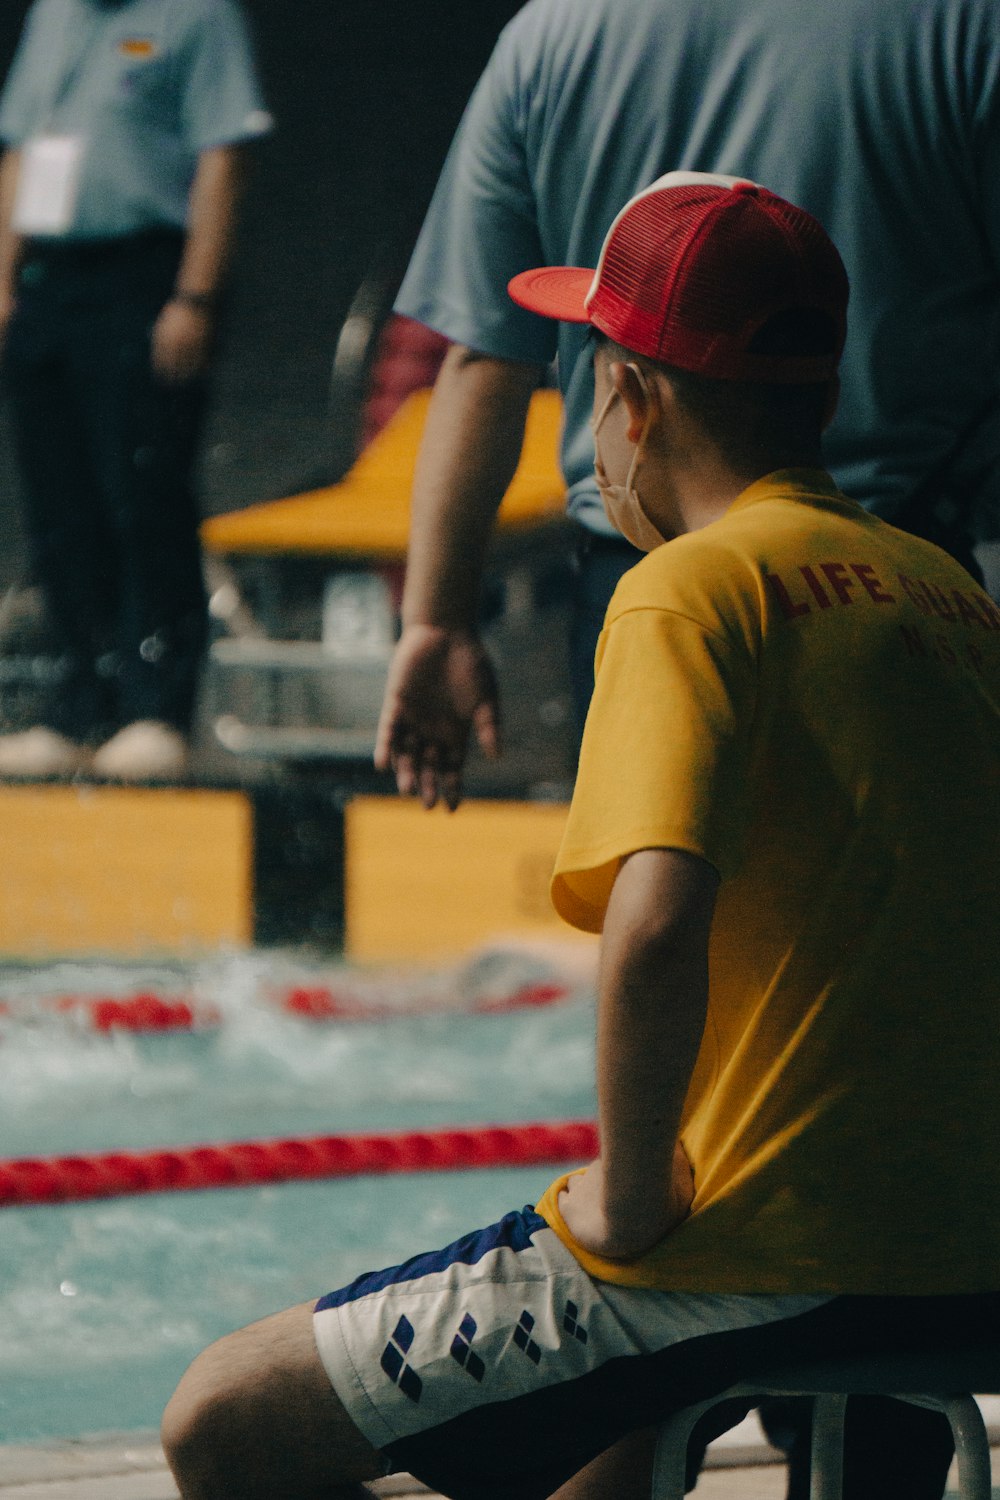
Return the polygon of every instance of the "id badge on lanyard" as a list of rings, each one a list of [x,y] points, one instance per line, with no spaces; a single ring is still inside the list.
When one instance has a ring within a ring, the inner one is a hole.
[[[46,114],[47,126],[21,146],[18,180],[12,211],[12,227],[16,233],[26,236],[59,236],[69,233],[76,219],[82,166],[87,142],[83,132],[58,129],[56,121],[60,108],[71,93],[96,46],[101,44],[104,33],[98,17],[81,36],[75,31],[70,42],[70,56],[64,57],[55,76],[55,84]]]
[[[67,233],[75,220],[85,139],[78,135],[52,135],[39,136],[27,141],[21,148],[17,187],[12,211],[12,227],[16,233],[29,237],[38,235],[59,236]]]

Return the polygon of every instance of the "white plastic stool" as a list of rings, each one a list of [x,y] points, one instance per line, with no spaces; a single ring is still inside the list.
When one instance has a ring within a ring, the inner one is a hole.
[[[960,1500],[991,1500],[990,1450],[980,1409],[970,1392],[1000,1394],[1000,1350],[963,1353],[903,1355],[773,1369],[759,1379],[747,1379],[700,1403],[681,1410],[663,1423],[658,1437],[652,1485],[652,1500],[683,1500],[688,1440],[698,1419],[721,1402],[729,1399],[804,1396],[814,1397],[812,1437],[810,1500],[842,1500],[844,1418],[848,1395],[887,1396],[944,1413],[951,1424],[955,1442]]]

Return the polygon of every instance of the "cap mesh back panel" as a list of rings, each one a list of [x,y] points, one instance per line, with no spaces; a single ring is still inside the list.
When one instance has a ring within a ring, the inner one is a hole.
[[[807,214],[770,195],[693,187],[640,200],[617,228],[607,251],[601,277],[602,287],[616,300],[620,341],[628,346],[660,349],[665,359],[695,337],[742,344],[771,312],[793,305],[835,306],[844,271],[820,226]]]

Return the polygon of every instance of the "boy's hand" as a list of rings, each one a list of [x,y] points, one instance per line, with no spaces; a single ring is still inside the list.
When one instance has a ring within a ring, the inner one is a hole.
[[[679,1141],[674,1150],[672,1180],[659,1204],[647,1198],[633,1210],[617,1209],[613,1216],[606,1211],[604,1168],[599,1158],[581,1173],[571,1176],[558,1201],[559,1211],[567,1228],[581,1248],[608,1260],[633,1260],[657,1243],[688,1215],[694,1194],[693,1169]]]

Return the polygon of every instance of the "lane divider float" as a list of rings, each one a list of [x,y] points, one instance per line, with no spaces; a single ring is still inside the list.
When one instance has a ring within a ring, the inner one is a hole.
[[[296,1180],[534,1165],[589,1160],[598,1154],[597,1126],[593,1121],[563,1121],[403,1132],[309,1137],[190,1146],[159,1150],[0,1160],[0,1207],[46,1204],[158,1192],[246,1186]]]
[[[571,988],[561,983],[543,982],[524,985],[509,993],[478,996],[459,1008],[453,1003],[431,999],[402,1006],[363,998],[322,985],[293,987],[272,997],[276,1008],[289,1015],[317,1022],[344,1021],[372,1022],[439,1013],[488,1014],[548,1006],[568,998]],[[142,1034],[216,1029],[223,1023],[223,1014],[215,1007],[185,995],[166,997],[148,991],[126,996],[59,996],[34,1002],[37,1011],[81,1017],[91,1029],[102,1034],[119,1030]],[[0,1015],[24,1016],[28,1013],[23,1006],[12,1007],[0,1001]]]

